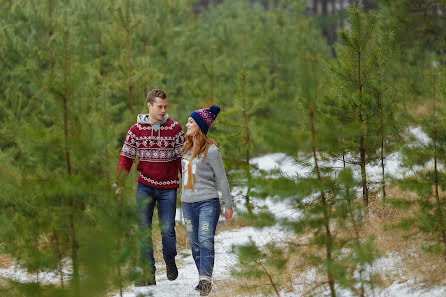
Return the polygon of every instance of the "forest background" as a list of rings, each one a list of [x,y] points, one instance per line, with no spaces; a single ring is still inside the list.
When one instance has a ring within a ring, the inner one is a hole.
[[[129,0],[125,1],[52,1],[0,0],[0,7],[0,213],[0,248],[3,255],[18,262],[31,271],[56,270],[60,276],[60,285],[26,284],[2,280],[1,292],[10,296],[101,296],[113,290],[120,290],[133,280],[136,249],[133,201],[136,172],[129,177],[123,200],[116,199],[113,187],[118,156],[127,131],[139,113],[147,113],[145,95],[153,88],[165,89],[169,99],[169,115],[184,125],[191,110],[218,104],[222,110],[210,133],[219,145],[231,185],[244,188],[237,223],[262,227],[278,223],[295,235],[296,241],[269,246],[262,250],[252,244],[235,249],[241,264],[233,276],[246,279],[267,277],[266,294],[278,294],[283,283],[274,277],[287,268],[295,253],[324,276],[320,286],[326,286],[333,297],[341,288],[361,297],[380,283],[367,269],[381,254],[376,238],[384,235],[364,232],[384,213],[399,217],[385,227],[415,244],[445,271],[446,249],[445,187],[444,169],[446,139],[445,118],[446,4],[445,0],[317,1],[268,0],[258,1]],[[251,158],[271,152],[284,152],[298,163],[311,169],[308,175],[290,177],[277,172],[263,173],[250,162]],[[303,215],[298,218],[279,219],[256,205],[256,200],[268,197],[288,201]],[[414,174],[396,178],[386,175],[386,159],[396,152],[401,153],[401,166]],[[411,127],[419,127],[430,138],[425,144],[416,143],[407,131]],[[380,180],[369,180],[366,167],[380,163],[382,174]],[[64,274],[64,264],[71,267],[68,280]]]

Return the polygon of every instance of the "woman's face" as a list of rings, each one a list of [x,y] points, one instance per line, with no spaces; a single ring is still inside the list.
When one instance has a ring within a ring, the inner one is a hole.
[[[185,135],[192,136],[198,131],[199,127],[193,118],[189,117],[186,126],[187,130]]]

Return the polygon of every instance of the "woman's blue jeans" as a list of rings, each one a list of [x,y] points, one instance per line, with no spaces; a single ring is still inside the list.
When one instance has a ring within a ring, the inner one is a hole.
[[[212,277],[215,253],[214,246],[214,237],[220,213],[220,202],[218,198],[198,202],[190,203],[183,202],[182,204],[186,230],[188,241],[192,250],[192,255],[200,276]]]
[[[175,222],[177,191],[176,189],[162,189],[154,188],[138,182],[136,198],[136,201],[139,214],[138,231],[140,246],[140,264],[142,267],[155,275],[155,271],[152,236],[152,221],[155,205],[158,209],[158,215],[161,229],[163,257],[166,263],[174,260],[175,256],[177,255],[176,244]]]

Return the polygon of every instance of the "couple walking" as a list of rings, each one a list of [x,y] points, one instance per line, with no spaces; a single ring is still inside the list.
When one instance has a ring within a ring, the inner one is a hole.
[[[192,250],[192,255],[199,273],[199,282],[195,289],[199,291],[201,296],[210,294],[212,286],[212,275],[214,263],[214,237],[221,209],[217,189],[218,185],[225,201],[225,219],[230,220],[233,214],[230,191],[220,152],[214,141],[206,135],[208,130],[220,111],[219,106],[214,105],[209,108],[196,110],[190,113],[186,126],[187,130],[185,136],[180,124],[167,116],[168,101],[165,92],[159,89],[150,90],[147,98],[148,114],[138,115],[136,124],[131,127],[124,142],[118,163],[117,184],[117,195],[121,190],[120,186],[131,169],[134,159],[138,158],[137,172],[138,170],[136,201],[139,213],[138,232],[140,247],[140,265],[143,270],[143,278],[136,282],[137,286],[155,285],[155,265],[151,232],[152,220],[155,205],[158,209],[158,215],[161,228],[163,257],[166,264],[167,278],[173,281],[179,276],[175,261],[177,253],[176,247],[175,220],[177,190],[179,183],[178,172],[182,174],[182,185],[181,198],[187,238]]]

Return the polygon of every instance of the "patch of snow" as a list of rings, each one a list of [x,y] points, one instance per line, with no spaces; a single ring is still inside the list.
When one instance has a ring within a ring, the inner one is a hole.
[[[263,209],[266,209],[278,219],[286,218],[291,219],[297,219],[301,213],[293,207],[288,200],[279,201],[270,197],[263,199],[252,196],[250,199],[250,203],[254,205],[254,212],[257,213]],[[246,187],[233,187],[231,194],[232,194],[234,202],[235,208],[244,212],[247,211],[245,203],[245,197],[247,189]]]
[[[31,273],[29,272],[18,263],[15,263],[8,268],[0,269],[0,278],[8,279],[14,281],[24,283],[30,283],[39,282],[43,284],[60,284],[60,276],[58,271],[42,271]],[[64,269],[62,270],[64,277],[64,282],[69,280],[72,273],[70,269]],[[68,264],[64,264],[65,267]]]
[[[379,295],[381,297],[442,297],[446,296],[446,287],[441,287],[428,289],[418,288],[411,280],[406,282],[398,283],[394,283],[390,286],[383,290]]]
[[[281,170],[285,175],[290,176],[301,176],[306,175],[310,172],[308,168],[297,163],[290,157],[283,153],[273,153],[262,156],[253,158],[250,160],[250,164],[255,165],[261,170],[266,171],[270,171],[276,169]]]
[[[412,127],[408,128],[409,133],[414,136],[417,142],[423,145],[427,145],[431,143],[431,139],[427,134],[422,131],[421,127],[417,126],[418,127]]]

